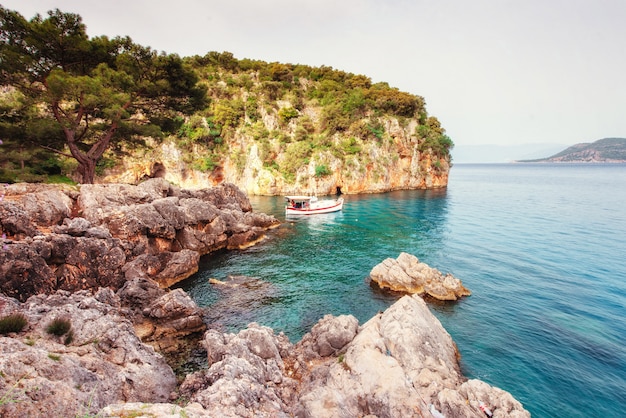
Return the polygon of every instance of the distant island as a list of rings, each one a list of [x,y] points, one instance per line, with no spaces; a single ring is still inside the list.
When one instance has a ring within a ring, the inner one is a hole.
[[[569,147],[558,153],[546,158],[527,160],[519,160],[515,162],[560,162],[575,163],[580,162],[603,163],[621,163],[626,162],[626,138],[604,138],[591,143],[580,143]]]

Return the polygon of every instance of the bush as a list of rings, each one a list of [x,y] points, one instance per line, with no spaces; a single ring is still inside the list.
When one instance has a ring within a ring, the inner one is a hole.
[[[307,142],[296,142],[288,145],[283,159],[280,164],[280,172],[286,177],[290,176],[295,179],[295,175],[298,169],[308,164],[310,156],[312,152],[311,144]]]
[[[278,112],[278,115],[280,119],[283,123],[287,123],[292,119],[299,117],[299,113],[295,108],[291,107],[283,107],[285,108],[281,108]]]
[[[330,169],[325,165],[317,165],[315,169],[315,176],[318,177],[323,177],[331,174],[332,173]]]
[[[23,314],[19,313],[14,313],[1,318],[0,319],[0,333],[2,335],[14,332],[16,333],[21,331],[27,324],[28,322],[26,318]]]
[[[63,318],[56,318],[47,325],[46,330],[47,333],[57,336],[61,336],[65,334],[69,331],[71,327],[71,323],[69,319]]]

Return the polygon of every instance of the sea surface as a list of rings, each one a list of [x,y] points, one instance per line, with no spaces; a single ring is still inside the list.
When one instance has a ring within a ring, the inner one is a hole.
[[[512,393],[536,417],[626,417],[626,164],[456,164],[452,169],[447,190],[403,191],[369,195],[346,195],[342,213],[285,219],[282,197],[250,197],[255,210],[272,214],[285,222],[258,245],[242,251],[223,252],[203,258],[200,272],[180,285],[202,306],[210,307],[212,319],[226,330],[237,331],[253,321],[285,333],[294,343],[325,314],[354,314],[362,323],[397,300],[368,286],[366,278],[373,267],[385,259],[406,251],[445,273],[450,272],[474,293],[457,303],[441,303],[429,305],[460,348],[462,371],[469,377],[478,378]],[[209,284],[208,278],[221,280],[242,275],[255,279],[238,279],[239,286],[229,288]]]

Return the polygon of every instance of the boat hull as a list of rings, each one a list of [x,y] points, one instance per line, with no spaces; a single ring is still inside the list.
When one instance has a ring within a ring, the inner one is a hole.
[[[286,215],[309,215],[322,214],[336,212],[341,211],[343,207],[343,199],[339,199],[336,201],[324,201],[318,202],[317,201],[318,205],[307,208],[297,208],[289,206],[286,207]]]

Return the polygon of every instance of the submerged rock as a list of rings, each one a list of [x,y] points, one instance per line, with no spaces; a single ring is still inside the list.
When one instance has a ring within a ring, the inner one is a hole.
[[[425,294],[439,300],[456,300],[461,297],[471,295],[470,291],[463,286],[461,281],[450,274],[443,275],[440,271],[421,262],[415,256],[402,252],[397,259],[388,258],[374,267],[370,273],[371,281],[382,289],[411,294]]]

